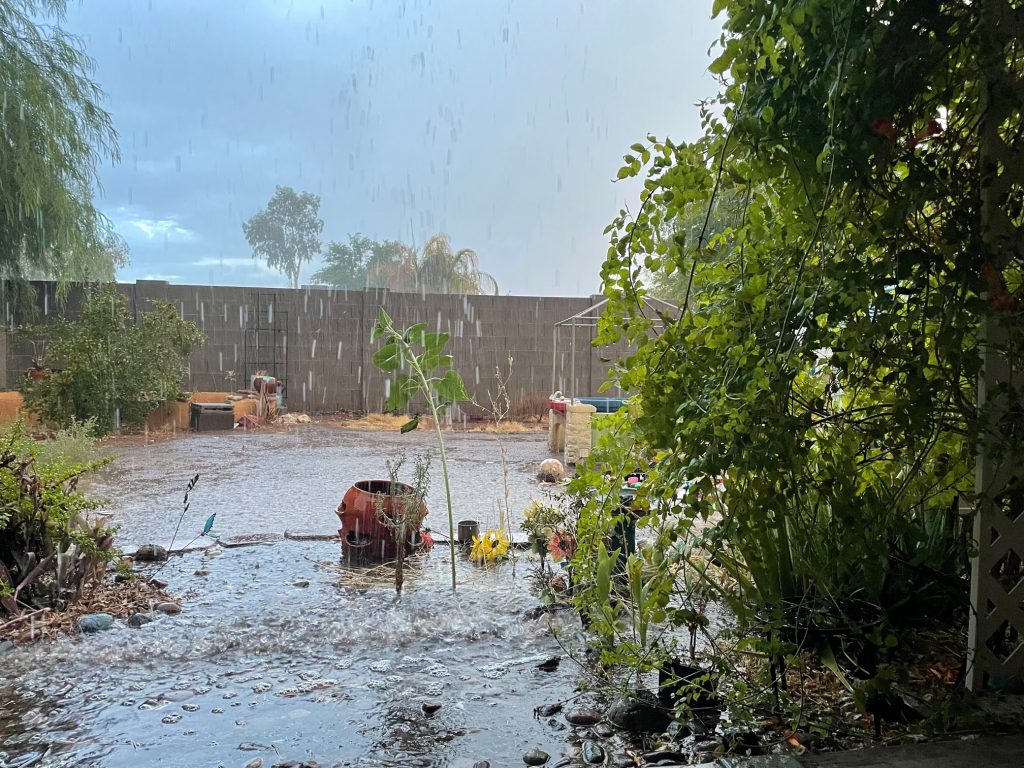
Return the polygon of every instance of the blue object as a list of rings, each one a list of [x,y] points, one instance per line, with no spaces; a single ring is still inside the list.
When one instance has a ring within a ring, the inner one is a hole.
[[[576,399],[582,404],[592,405],[597,409],[597,413],[616,413],[626,402],[626,398],[585,397],[581,397]]]
[[[205,536],[210,532],[213,526],[216,516],[216,512],[210,515],[205,524],[201,535]]]

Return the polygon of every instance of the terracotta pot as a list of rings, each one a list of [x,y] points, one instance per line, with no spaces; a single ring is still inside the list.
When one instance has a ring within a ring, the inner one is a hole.
[[[31,368],[26,371],[28,378],[38,381],[44,380],[47,377],[49,372],[47,369],[35,368]]]
[[[420,527],[427,513],[426,505],[415,494],[413,487],[403,483],[384,480],[363,480],[355,483],[348,489],[336,511],[341,522],[340,535],[343,551],[349,558],[364,560],[388,560],[397,557],[396,531],[378,516],[395,519],[404,511],[410,510],[407,537],[407,555],[421,546]]]

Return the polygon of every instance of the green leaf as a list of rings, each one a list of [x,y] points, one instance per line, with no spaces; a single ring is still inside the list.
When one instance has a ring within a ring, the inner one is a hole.
[[[375,366],[383,372],[390,373],[397,370],[401,361],[401,352],[398,346],[394,341],[385,345],[375,352],[372,359]]]
[[[400,433],[405,434],[414,430],[418,427],[419,423],[419,416],[415,416],[407,422],[403,424],[400,428]]]
[[[417,392],[419,388],[417,381],[410,375],[403,373],[397,373],[391,383],[386,405],[386,410],[391,411],[403,411],[407,406],[409,402]]]
[[[371,332],[371,341],[375,341],[381,336],[387,333],[393,326],[392,320],[383,307],[379,307],[377,320]]]
[[[403,339],[409,344],[417,344],[421,343],[425,335],[426,325],[425,323],[418,323],[407,328],[403,334]]]
[[[444,377],[438,380],[434,384],[434,388],[440,400],[448,404],[469,400],[469,396],[462,379],[458,372],[454,370],[449,370]]]

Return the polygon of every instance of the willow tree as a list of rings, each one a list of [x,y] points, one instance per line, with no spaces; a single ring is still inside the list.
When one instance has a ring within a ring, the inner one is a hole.
[[[1018,29],[1021,12],[1002,1],[715,0],[724,30],[711,71],[722,79],[719,98],[703,110],[704,136],[690,145],[650,136],[628,152],[618,176],[644,178],[639,204],[615,219],[602,275],[609,304],[596,343],[627,337],[638,349],[618,366],[618,383],[641,394],[631,429],[636,440],[660,459],[647,492],[680,514],[664,519],[653,513],[643,524],[660,527],[656,562],[663,581],[672,580],[694,517],[728,508],[728,515],[701,541],[736,578],[736,608],[748,617],[804,599],[920,600],[937,572],[963,576],[967,550],[956,499],[973,500],[973,461],[985,415],[977,406],[978,328],[992,317],[1005,331],[1004,355],[1021,341],[1024,192],[1019,184],[999,184],[999,253],[983,237],[982,197],[1020,155],[1024,60],[1019,37],[983,35],[982,8],[996,5],[1005,16],[1002,30]],[[642,308],[652,273],[658,282],[680,274],[685,311],[658,334]],[[1005,146],[986,182],[981,169],[982,123],[994,98],[1004,111],[995,129]],[[741,194],[738,220],[708,241],[714,208],[726,187]],[[704,223],[696,238],[661,236],[674,220],[692,218],[693,206],[704,206]],[[1021,391],[1003,383],[1004,408],[1020,425]],[[1006,70],[995,93],[982,64],[993,57]],[[1019,437],[1003,443],[1004,457],[1019,451]],[[689,488],[685,508],[675,501],[680,486]],[[910,588],[894,596],[892,586],[903,582]]]
[[[0,0],[0,277],[49,276],[65,283],[78,279],[112,279],[115,265],[122,260],[123,248],[107,220],[94,204],[98,162],[119,158],[110,115],[102,108],[103,94],[92,78],[93,64],[77,40],[59,28],[67,4],[62,0]]]

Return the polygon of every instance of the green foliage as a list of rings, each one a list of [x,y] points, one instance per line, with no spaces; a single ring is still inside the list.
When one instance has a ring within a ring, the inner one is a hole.
[[[40,326],[34,332],[48,342],[48,357],[58,368],[41,380],[26,379],[21,384],[27,407],[48,422],[68,427],[78,420],[92,420],[100,432],[107,432],[114,426],[114,411],[119,411],[121,422],[128,424],[140,424],[159,404],[180,397],[186,358],[194,347],[202,343],[203,336],[194,323],[182,320],[173,306],[165,302],[153,302],[153,308],[134,319],[125,298],[118,293],[112,284],[86,297],[80,316],[74,320],[62,318],[52,325]]]
[[[104,95],[91,77],[93,65],[78,41],[59,28],[66,4],[63,0],[0,0],[0,134],[5,138],[0,144],[0,276],[11,278],[46,276],[58,279],[63,284],[80,280],[113,279],[114,267],[123,260],[123,245],[93,202],[97,164],[104,159],[117,160],[116,136],[109,114],[100,106]]]
[[[608,229],[612,242],[602,272],[609,308],[601,322],[599,343],[625,337],[637,346],[616,373],[620,386],[642,393],[636,425],[639,440],[660,454],[659,478],[669,489],[688,488],[675,539],[711,551],[737,584],[735,606],[774,604],[807,593],[880,601],[894,546],[909,543],[936,568],[963,568],[959,542],[935,538],[964,532],[936,526],[959,494],[969,493],[977,423],[975,330],[981,317],[994,312],[1014,328],[1020,316],[1000,309],[1014,303],[1022,263],[1017,251],[998,275],[979,243],[978,150],[979,88],[977,6],[957,3],[877,4],[725,0],[716,6],[727,15],[721,53],[712,69],[726,77],[717,105],[703,109],[704,137],[690,146],[650,137],[627,156],[619,177],[646,176],[637,216],[622,212]],[[657,282],[681,279],[688,310],[657,336],[639,309],[646,273]],[[707,225],[696,238],[661,237],[675,222],[693,220],[695,206],[714,211],[725,191],[743,206],[714,236]],[[690,533],[694,517],[717,523],[698,540]],[[1000,302],[980,297],[1001,287]],[[1006,126],[1017,143],[1021,126]]]
[[[385,343],[373,356],[374,365],[383,372],[394,374],[391,380],[387,404],[387,410],[404,411],[417,393],[425,398],[427,406],[433,419],[445,484],[449,530],[452,590],[456,589],[455,544],[455,527],[447,460],[440,419],[452,404],[470,399],[458,371],[452,369],[452,357],[444,352],[450,337],[444,333],[428,333],[424,323],[416,324],[402,331],[395,328],[391,317],[380,307],[377,321],[372,332],[371,341],[383,339]],[[402,434],[414,430],[420,421],[417,415],[401,427]]]
[[[311,193],[297,193],[293,188],[278,186],[265,209],[255,214],[242,225],[244,235],[252,250],[253,258],[264,260],[271,269],[275,269],[285,274],[293,288],[298,288],[302,265],[311,261],[314,254],[320,252],[320,237],[324,224],[319,217],[320,197]]]
[[[312,275],[311,282],[345,290],[361,290],[368,287],[387,287],[370,281],[370,275],[379,276],[403,257],[406,246],[396,241],[376,242],[358,233],[349,235],[349,243],[332,242],[327,245],[323,267]]]
[[[396,259],[371,265],[367,271],[367,280],[369,285],[386,287],[394,291],[409,292],[473,294],[498,294],[498,286],[494,277],[480,270],[477,255],[471,248],[453,251],[448,235],[438,234],[430,238],[424,246],[421,254],[405,245],[397,244]]]
[[[16,422],[0,438],[0,613],[15,617],[25,609],[45,607],[62,608],[102,575],[105,566],[120,554],[113,546],[113,532],[102,517],[94,518],[91,514],[99,504],[76,489],[80,477],[108,462],[111,458],[96,458],[97,453],[86,451],[87,425],[76,425],[52,442],[40,442],[27,435],[22,422]]]

